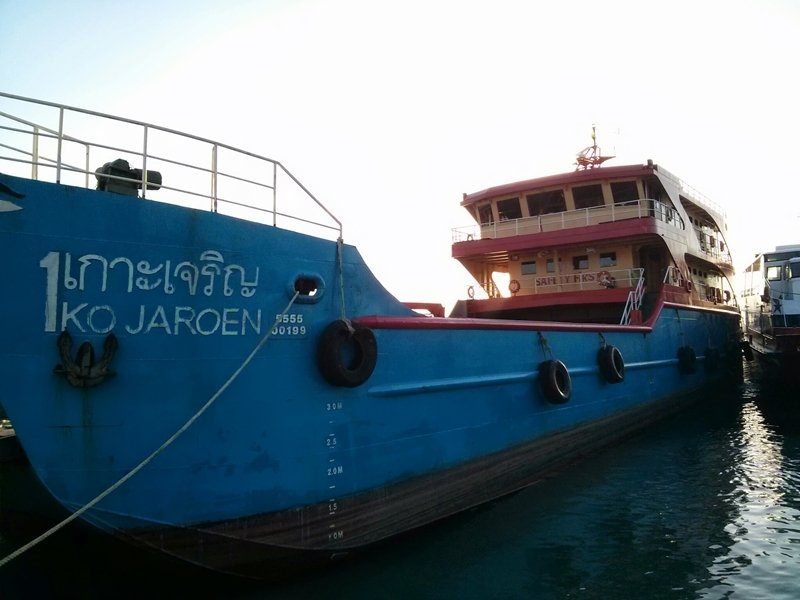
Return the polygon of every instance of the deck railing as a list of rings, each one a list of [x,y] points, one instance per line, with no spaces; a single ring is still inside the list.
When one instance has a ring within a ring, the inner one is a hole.
[[[650,217],[660,220],[678,229],[686,229],[683,220],[674,208],[654,199],[641,199],[618,204],[614,204],[513,219],[503,220],[481,225],[476,224],[452,229],[452,243],[491,238],[500,238],[568,229],[635,218]]]
[[[633,290],[630,291],[623,312],[620,322],[621,325],[630,325],[632,313],[641,309],[642,302],[644,297],[645,287],[645,282],[643,274],[643,269],[637,269],[638,273],[638,278],[636,286]]]
[[[141,190],[141,197],[225,214],[317,235],[342,237],[342,223],[278,161],[221,143],[164,127],[102,113],[0,92],[0,173],[88,188],[100,181],[96,170],[106,164],[121,158],[129,163],[132,175],[120,176],[111,171],[104,175],[106,181],[119,181]]]

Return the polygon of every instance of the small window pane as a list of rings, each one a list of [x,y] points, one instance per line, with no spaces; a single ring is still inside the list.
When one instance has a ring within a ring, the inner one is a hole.
[[[500,221],[518,219],[522,217],[520,205],[518,197],[512,199],[502,200],[497,202],[498,210],[498,217]]]
[[[611,267],[617,265],[617,258],[615,252],[610,252],[608,253],[601,253],[599,256],[599,267]]]
[[[528,262],[521,262],[521,275],[529,275],[536,274],[536,261],[530,261]]]
[[[478,208],[480,223],[483,225],[488,225],[493,223],[492,209],[491,205],[483,205]]]
[[[626,202],[630,202],[638,200],[639,196],[636,183],[635,181],[628,181],[624,182],[612,182],[611,185],[612,196],[615,204],[621,204]]]
[[[555,271],[555,264],[554,259],[550,258],[548,258],[546,262],[546,271],[549,273],[554,273]]]
[[[546,214],[562,212],[566,212],[566,204],[563,190],[553,190],[555,191],[544,192],[535,194],[531,194],[526,197],[530,216],[536,216]]]
[[[767,269],[767,279],[771,281],[777,281],[781,279],[781,266],[768,266]]]
[[[588,269],[589,265],[588,256],[586,255],[579,256],[574,256],[572,260],[573,260],[573,269],[577,270]]]
[[[592,185],[573,188],[573,196],[576,209],[581,209],[599,206],[604,206],[604,200],[601,185]]]

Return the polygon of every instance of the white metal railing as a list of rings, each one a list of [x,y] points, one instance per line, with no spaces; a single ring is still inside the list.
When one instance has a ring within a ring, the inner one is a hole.
[[[692,202],[716,212],[723,217],[726,217],[726,212],[720,204],[708,198],[698,190],[687,183],[669,171],[660,166],[658,168],[659,174],[665,178],[670,179],[678,188],[681,194],[685,196]]]
[[[670,285],[683,287],[685,283],[685,280],[683,275],[679,268],[673,265],[670,265],[666,268],[664,277],[662,283]]]
[[[151,124],[92,111],[0,92],[0,171],[7,174],[89,188],[98,176],[97,169],[105,164],[120,158],[129,162],[138,176],[123,177],[104,173],[105,180],[117,180],[138,185],[143,199],[151,189],[168,190],[170,194],[158,194],[157,200],[268,223],[275,226],[290,224],[293,230],[342,235],[342,225],[338,219],[278,161],[208,139]],[[154,172],[164,179],[158,186],[153,183]],[[278,188],[282,191],[279,209]]]
[[[714,233],[708,233],[706,229],[695,226],[693,228],[698,239],[701,250],[706,256],[732,264],[732,257],[726,244],[721,250],[721,242],[724,243],[722,238],[718,240]]]
[[[629,292],[628,298],[626,302],[620,322],[620,324],[625,325],[630,324],[631,314],[635,311],[640,311],[645,289],[643,273],[643,269],[636,269],[639,273],[638,280],[635,288]]]
[[[486,224],[476,224],[452,229],[452,243],[489,238],[499,238],[561,230],[634,218],[653,217],[682,230],[686,227],[680,215],[673,207],[653,199],[640,199],[618,204],[607,205],[520,218],[497,221]]]
[[[689,274],[687,279],[677,266],[672,265],[667,267],[663,281],[664,284],[680,287],[688,289],[696,288],[696,294],[698,298],[718,304],[738,306],[738,300],[734,291],[733,286],[726,276],[723,275],[719,280],[720,287],[708,284],[705,280],[697,280]],[[692,286],[687,286],[688,282]]]

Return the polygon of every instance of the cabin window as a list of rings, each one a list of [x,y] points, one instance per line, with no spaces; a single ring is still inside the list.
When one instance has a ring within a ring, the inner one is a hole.
[[[526,196],[526,200],[528,205],[529,215],[536,216],[546,214],[562,212],[566,212],[566,204],[563,190],[554,190],[552,191],[544,192],[533,194]]]
[[[488,205],[479,206],[478,208],[479,220],[482,225],[489,225],[493,223],[493,218],[492,209],[491,205],[487,204]]]
[[[599,256],[599,265],[602,269],[604,267],[608,267],[617,266],[617,261],[616,252],[610,252],[606,253],[601,253]]]
[[[604,205],[604,201],[601,184],[587,186],[575,187],[572,191],[576,209],[584,209]]]
[[[573,270],[584,270],[589,268],[589,261],[587,255],[582,255],[578,256],[574,256],[572,259],[573,263]]]
[[[521,275],[532,275],[536,274],[536,261],[523,261],[521,264]]]
[[[767,279],[771,281],[779,281],[781,278],[781,266],[780,265],[776,266],[767,266]]]
[[[639,197],[637,186],[635,181],[627,181],[623,182],[614,182],[610,183],[613,200],[615,204],[620,204],[637,201]]]
[[[555,271],[555,262],[553,258],[548,258],[546,262],[546,269],[547,273],[554,273]]]
[[[498,217],[500,221],[507,220],[512,220],[521,218],[522,216],[519,200],[518,198],[514,198],[498,201],[497,205],[498,209]]]

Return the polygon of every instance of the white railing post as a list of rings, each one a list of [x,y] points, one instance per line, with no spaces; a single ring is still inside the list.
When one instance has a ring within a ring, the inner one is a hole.
[[[143,129],[143,139],[142,162],[142,199],[146,199],[147,181],[147,165],[148,143],[148,126],[144,124]]]
[[[39,147],[39,129],[36,125],[33,128],[32,163],[32,180],[38,180]]]
[[[85,178],[85,186],[88,190],[89,184],[90,176],[89,178],[90,164],[90,147],[87,143],[85,146],[85,160],[84,164]]]
[[[62,155],[63,126],[64,118],[64,108],[60,106],[59,111],[59,123],[57,143],[57,153],[56,176],[56,183],[60,183]]]
[[[277,165],[273,162],[273,208],[272,212],[273,218],[273,226],[277,226]]]
[[[217,212],[218,187],[218,166],[217,162],[218,156],[218,148],[217,144],[212,144],[211,177],[211,212]]]

